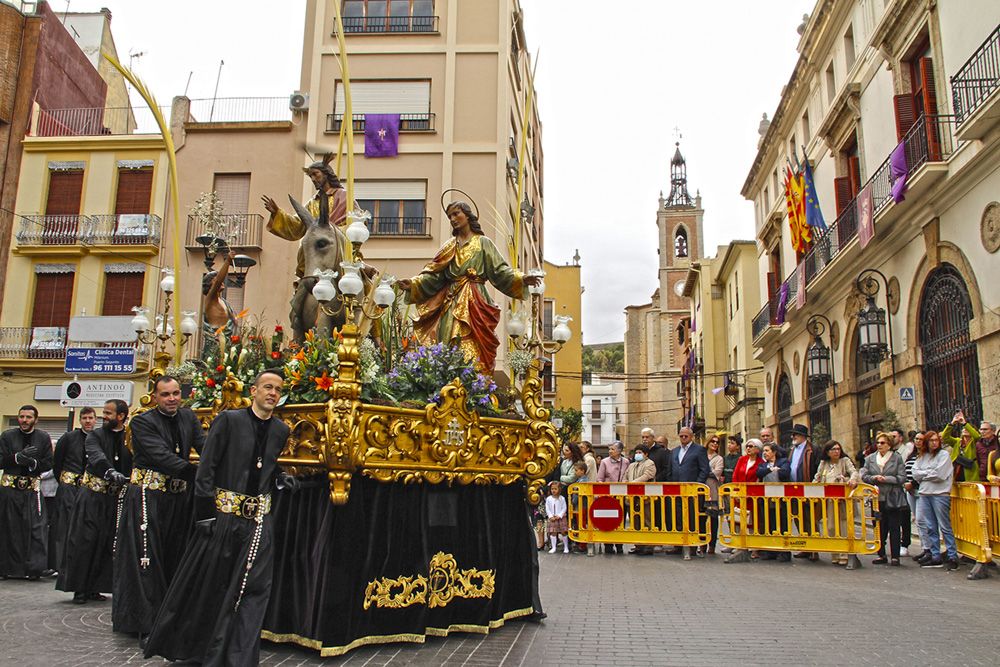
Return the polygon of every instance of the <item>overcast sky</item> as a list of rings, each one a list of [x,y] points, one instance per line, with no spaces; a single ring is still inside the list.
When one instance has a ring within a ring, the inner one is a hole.
[[[546,260],[565,264],[579,248],[583,270],[584,343],[623,340],[625,305],[646,303],[656,286],[658,259],[655,221],[659,191],[669,192],[669,163],[679,127],[692,196],[700,189],[705,210],[705,253],[710,256],[731,239],[754,239],[753,208],[739,193],[754,158],[761,112],[771,117],[796,60],[797,27],[815,0],[691,2],[683,0],[624,0],[612,4],[590,0],[522,0],[529,49],[538,55],[538,103],[543,125],[545,180]],[[177,0],[165,4],[132,0],[73,0],[69,11],[97,11],[104,5],[113,11],[112,27],[121,60],[127,64],[129,53],[145,53],[133,61],[135,71],[153,90],[162,106],[186,89],[190,98],[212,98],[220,59],[224,61],[218,92],[219,97],[285,96],[298,87],[305,1],[301,0],[225,2]],[[50,2],[57,13],[67,6],[60,0]]]

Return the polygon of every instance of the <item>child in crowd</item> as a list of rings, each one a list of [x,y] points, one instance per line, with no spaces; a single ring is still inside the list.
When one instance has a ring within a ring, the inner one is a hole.
[[[567,506],[566,499],[561,494],[561,490],[559,481],[550,482],[550,495],[546,499],[546,513],[548,517],[548,531],[551,548],[548,553],[555,553],[557,549],[557,537],[563,538],[564,553],[569,553],[569,543],[567,535],[568,530],[567,515]]]

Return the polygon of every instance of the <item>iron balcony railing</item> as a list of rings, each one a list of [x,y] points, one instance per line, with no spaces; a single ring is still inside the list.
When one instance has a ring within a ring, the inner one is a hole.
[[[221,224],[216,234],[224,237],[231,248],[239,250],[254,249],[261,250],[263,223],[263,215],[254,213],[240,213],[238,214],[225,214],[221,216]],[[196,241],[197,237],[207,234],[207,225],[197,219],[193,216],[189,216],[185,243],[188,250],[198,250],[204,247]]]
[[[0,327],[0,359],[64,359],[68,348],[87,347],[85,348],[100,347],[129,348],[137,350],[138,359],[142,359],[150,353],[150,347],[138,341],[109,343],[100,343],[67,341],[67,327]]]
[[[356,17],[343,17],[343,21],[345,34],[356,34],[361,33],[368,34],[391,33],[433,33],[438,32],[439,16],[378,16]],[[337,34],[335,26],[332,34]]]
[[[953,109],[958,126],[964,123],[976,110],[1000,85],[1000,24],[997,27],[950,80],[953,99]]]
[[[216,123],[233,122],[264,122],[291,121],[293,112],[289,107],[289,97],[243,97],[194,99],[190,101],[189,114],[189,122],[212,122]]]
[[[435,122],[436,118],[434,113],[411,113],[407,114],[400,114],[400,132],[435,132]],[[339,133],[343,119],[344,114],[327,114],[326,133]],[[365,114],[353,114],[353,132],[365,132]]]
[[[159,245],[161,232],[161,217],[151,214],[119,214],[115,215],[38,215],[20,216],[21,220],[16,238],[19,246],[72,245],[80,244],[115,245]]]
[[[146,134],[159,134],[159,127],[151,110],[145,107],[121,107],[109,108],[90,108],[39,109],[31,129],[31,135],[39,137],[92,136]],[[169,117],[170,107],[164,107],[159,110],[165,117]]]
[[[428,234],[430,217],[380,217],[373,218],[371,226],[371,236],[424,236]]]
[[[945,161],[953,152],[953,136],[954,116],[936,115],[922,115],[904,136],[903,140],[909,179],[923,164]],[[813,242],[813,246],[802,260],[805,264],[805,277],[807,287],[825,267],[857,236],[856,196],[847,205],[827,231]],[[787,293],[786,308],[795,302],[799,283],[796,268],[784,280],[781,287],[755,317],[752,326],[752,334],[755,341],[770,326],[779,324],[777,303],[783,290]],[[892,201],[891,190],[892,185],[889,155],[859,191],[871,184],[873,217]]]

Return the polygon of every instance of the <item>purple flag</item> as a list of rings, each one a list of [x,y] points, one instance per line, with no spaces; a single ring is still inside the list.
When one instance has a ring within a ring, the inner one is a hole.
[[[392,157],[398,155],[398,140],[400,121],[400,114],[365,114],[365,157]]]
[[[856,212],[858,223],[858,234],[859,244],[862,249],[866,247],[874,237],[875,233],[873,217],[871,184],[868,184],[859,194],[856,200]]]
[[[782,283],[782,284],[779,290],[778,301],[775,317],[775,325],[781,325],[785,322],[789,293],[789,288],[788,283]]]
[[[892,184],[891,189],[891,196],[896,203],[900,203],[904,201],[907,188],[908,169],[904,142],[902,140],[893,151],[890,156],[890,179]]]
[[[804,261],[798,264],[796,271],[797,279],[796,308],[801,311],[806,306],[806,280],[805,263]]]

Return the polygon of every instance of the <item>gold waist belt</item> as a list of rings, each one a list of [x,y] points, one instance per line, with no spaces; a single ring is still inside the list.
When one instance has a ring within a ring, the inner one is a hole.
[[[110,482],[90,474],[89,472],[84,472],[81,482],[81,486],[85,487],[95,492],[106,494],[111,492],[112,488]]]
[[[80,484],[81,480],[81,474],[67,471],[63,471],[60,475],[59,482],[67,485],[76,486]]]
[[[187,488],[187,481],[178,478],[174,478],[159,472],[137,468],[132,469],[130,480],[132,484],[143,486],[146,490],[160,491],[173,494],[180,494],[186,492]]]
[[[215,496],[215,506],[218,511],[240,517],[259,521],[271,511],[271,496],[268,494],[256,496],[250,496],[241,494],[223,489],[217,489]]]
[[[23,491],[38,491],[40,487],[39,477],[19,476],[5,473],[0,476],[0,487],[5,487],[12,488]]]

